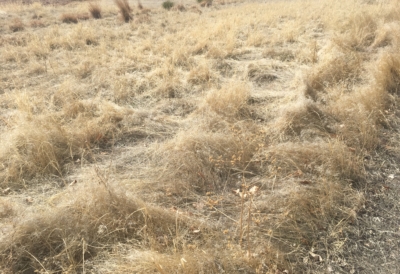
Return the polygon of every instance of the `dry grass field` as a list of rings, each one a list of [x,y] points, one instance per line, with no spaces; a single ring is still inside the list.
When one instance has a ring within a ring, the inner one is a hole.
[[[399,273],[400,225],[400,172],[397,164],[400,160],[400,2],[396,0],[317,0],[254,2],[219,0],[211,2],[177,2],[170,10],[162,9],[161,2],[103,1],[92,2],[47,1],[25,4],[8,1],[0,3],[0,273],[378,273]]]

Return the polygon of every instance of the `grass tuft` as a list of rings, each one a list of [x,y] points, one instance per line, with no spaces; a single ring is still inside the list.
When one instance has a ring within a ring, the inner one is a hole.
[[[78,18],[76,14],[68,13],[64,13],[66,14],[62,14],[61,19],[61,20],[63,23],[72,24],[70,23],[77,24],[78,22]]]
[[[16,32],[24,30],[24,25],[21,19],[17,18],[15,18],[11,21],[11,25],[9,25],[9,27],[12,32]]]
[[[45,26],[45,23],[41,20],[33,20],[30,22],[30,26],[33,28],[40,28]]]
[[[168,234],[177,235],[183,235],[190,222],[184,217],[176,217],[174,213],[154,207],[150,207],[140,200],[136,198],[114,190],[104,185],[98,186],[79,186],[64,193],[64,197],[53,210],[31,215],[28,219],[20,221],[12,239],[6,239],[0,243],[0,261],[3,266],[8,266],[16,272],[42,268],[60,271],[67,268],[82,272],[83,261],[94,257],[102,250],[113,243],[132,241],[142,241],[146,246],[160,250],[165,249],[158,238]],[[11,251],[16,256],[7,256]],[[168,244],[172,244],[172,239],[168,239]],[[179,220],[179,228],[175,225]],[[177,245],[180,239],[175,239]],[[187,235],[188,239],[194,236]]]
[[[119,9],[122,17],[123,21],[127,23],[128,22],[132,20],[133,18],[131,14],[132,10],[128,2],[128,0],[115,0],[115,2]]]
[[[89,11],[93,18],[96,19],[101,19],[102,17],[101,12],[101,8],[99,4],[95,3],[89,3]]]
[[[199,2],[201,7],[210,7],[212,4],[212,0],[204,0]]]

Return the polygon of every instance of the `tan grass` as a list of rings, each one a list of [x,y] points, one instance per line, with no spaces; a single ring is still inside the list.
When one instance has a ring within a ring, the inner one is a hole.
[[[81,21],[88,20],[89,20],[89,14],[85,13],[81,13],[77,14],[77,19]]]
[[[228,117],[233,116],[237,116],[240,112],[245,113],[244,109],[246,107],[250,92],[249,87],[245,84],[241,82],[234,82],[228,84],[224,86],[219,90],[210,92],[205,99],[207,104],[211,109],[217,113]]]
[[[91,3],[93,2],[89,3],[89,11],[93,18],[96,19],[100,19],[102,18],[101,9],[100,5],[96,3]]]
[[[132,10],[128,2],[128,0],[115,0],[115,4],[116,4],[120,11],[120,13],[124,22],[128,22],[133,19],[132,15],[131,14]]]
[[[64,23],[71,24],[69,23],[74,23],[74,24],[78,23],[78,16],[75,14],[70,13],[66,13],[61,16],[61,21]]]
[[[78,187],[78,195],[73,191],[66,192],[62,202],[55,209],[26,217],[20,221],[12,239],[8,239],[0,244],[1,250],[7,252],[1,254],[1,260],[3,265],[11,266],[14,271],[44,269],[62,269],[72,267],[76,269],[83,269],[82,261],[84,257],[88,259],[96,255],[103,247],[108,246],[114,242],[133,240],[146,241],[142,243],[156,249],[165,249],[157,238],[166,236],[168,238],[184,233],[188,226],[184,221],[185,217],[175,216],[172,212],[148,206],[140,200],[115,191],[103,185],[97,186]],[[9,252],[13,252],[16,255],[11,258],[5,255]],[[183,232],[175,231],[178,219],[180,224],[179,229]]]
[[[37,28],[44,27],[45,25],[43,21],[39,20],[33,20],[30,22],[30,26],[33,28]]]
[[[382,129],[391,136],[400,87],[399,39],[395,34],[399,27],[400,9],[395,1],[382,3],[355,1],[282,1],[263,3],[224,2],[231,4],[208,9],[187,8],[187,12],[148,12],[138,4],[135,20],[128,1],[118,0],[116,4],[125,24],[115,24],[116,6],[89,3],[89,12],[100,7],[103,20],[87,20],[87,2],[76,2],[63,6],[21,5],[13,4],[1,5],[0,27],[4,33],[0,38],[0,55],[4,61],[0,67],[0,272],[11,273],[27,272],[146,273],[311,273],[324,265],[343,270],[336,259],[351,255],[344,252],[350,226],[358,229],[357,215],[362,205],[367,172],[379,172],[368,164],[381,155],[386,143],[381,137]],[[14,16],[27,23],[34,17],[45,25],[32,31],[14,32],[7,27]],[[69,24],[58,24],[65,16]]]
[[[16,32],[24,30],[24,25],[21,19],[17,18],[14,18],[11,23],[11,25],[9,25],[9,27],[12,32]]]

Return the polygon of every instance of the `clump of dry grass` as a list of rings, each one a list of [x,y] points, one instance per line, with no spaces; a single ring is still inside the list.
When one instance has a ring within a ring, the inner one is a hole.
[[[375,20],[374,16],[368,13],[356,13],[347,20],[343,22],[342,29],[346,30],[344,33],[340,34],[332,40],[336,43],[342,48],[357,51],[363,51],[371,45],[374,41],[378,22]]]
[[[33,20],[30,22],[30,26],[33,28],[37,28],[44,27],[45,25],[45,23],[41,20]]]
[[[322,62],[312,69],[305,81],[306,85],[305,93],[306,97],[310,98],[315,101],[323,99],[324,90],[334,85],[341,85],[350,89],[355,85],[361,81],[360,75],[362,71],[362,59],[356,54],[346,54],[333,52],[339,55],[337,55],[332,58]]]
[[[291,194],[287,204],[281,216],[278,220],[274,221],[272,227],[279,227],[279,229],[272,229],[271,239],[283,251],[293,250],[293,243],[297,243],[297,251],[287,255],[286,260],[298,262],[297,267],[292,271],[305,271],[309,260],[311,264],[315,259],[319,262],[331,256],[337,256],[340,252],[337,248],[338,245],[343,245],[346,240],[346,231],[348,227],[356,222],[357,214],[364,202],[363,195],[351,188],[339,182],[331,181],[318,181],[314,186],[306,185],[300,185],[301,189]],[[327,234],[322,240],[320,234]],[[316,252],[316,254],[310,252],[310,250]]]
[[[250,90],[248,86],[242,82],[234,82],[228,84],[224,86],[219,90],[210,92],[205,99],[207,104],[213,111],[226,117],[232,117],[236,116],[241,113],[246,113],[245,108],[250,94]]]
[[[90,149],[96,146],[103,147],[109,146],[118,135],[118,126],[128,112],[115,109],[111,104],[99,105],[102,110],[90,103],[88,104],[77,101],[65,102],[55,96],[54,100],[62,107],[63,113],[48,115],[44,114],[33,119],[30,114],[23,114],[13,119],[14,127],[8,135],[2,138],[3,144],[0,154],[3,164],[0,168],[1,184],[17,187],[21,187],[27,179],[51,174],[62,177],[67,170],[68,163],[91,158]],[[98,112],[94,116],[90,112]],[[69,119],[66,123],[64,119]],[[28,104],[27,108],[32,107]]]
[[[91,2],[90,4],[89,2],[89,11],[93,18],[96,19],[101,19],[102,17],[101,12],[101,8],[99,4]]]
[[[112,264],[106,264],[100,265],[100,269],[104,269],[106,273],[150,273],[154,272],[159,273],[182,273],[186,274],[197,273],[204,273],[217,274],[223,271],[231,273],[243,272],[248,273],[253,273],[255,268],[260,264],[258,259],[247,259],[240,256],[240,248],[236,246],[228,248],[205,248],[201,250],[190,248],[181,253],[175,253],[169,254],[157,253],[149,251],[131,250],[125,251],[122,256],[115,256]]]
[[[179,4],[175,6],[174,5],[173,10],[176,10],[182,12],[186,11],[186,9],[184,5],[180,4]]]
[[[262,167],[268,168],[268,173],[275,174],[279,177],[286,178],[292,178],[298,180],[314,180],[315,178],[344,179],[350,180],[356,184],[360,184],[364,178],[362,161],[355,151],[350,149],[345,145],[337,141],[332,140],[331,142],[299,143],[295,143],[289,142],[277,145],[260,151],[258,156]]]
[[[299,138],[303,140],[311,140],[315,138],[328,138],[336,133],[338,125],[337,119],[311,101],[307,100],[299,100],[287,106],[286,106],[282,112],[280,117],[275,120],[272,131],[276,136],[271,138],[275,138],[277,137],[286,139],[290,136],[289,138]]]
[[[81,21],[89,20],[90,16],[89,18],[89,14],[85,13],[80,13],[78,14],[77,15],[77,19]]]
[[[15,209],[15,205],[11,202],[10,201],[5,199],[6,198],[1,197],[0,200],[0,219],[3,219],[8,218],[13,215],[16,211]]]
[[[115,0],[115,2],[120,11],[120,13],[124,22],[126,22],[126,23],[132,20],[133,18],[131,14],[132,10],[128,2],[128,0]]]
[[[370,48],[374,49],[375,48],[379,48],[383,47],[399,45],[399,40],[398,36],[394,35],[394,33],[398,33],[400,30],[400,26],[398,22],[391,22],[386,24],[385,24],[378,29],[376,34],[375,39]]]
[[[11,25],[10,23],[9,27],[12,32],[16,32],[24,30],[24,25],[21,19],[17,18],[15,18],[11,21]]]
[[[154,159],[161,159],[155,161],[159,167],[163,167],[162,177],[164,182],[172,186],[178,192],[191,190],[202,193],[223,188],[235,181],[237,175],[251,173],[254,167],[251,161],[252,157],[258,150],[261,143],[257,127],[249,123],[238,124],[234,126],[230,127],[228,122],[220,121],[218,117],[210,116],[208,122],[202,125],[198,125],[180,133],[171,141],[159,146],[155,146]],[[192,182],[188,186],[186,182]]]
[[[61,15],[61,21],[64,23],[70,24],[72,23],[77,24],[78,22],[78,18],[76,14],[68,13],[66,13]]]
[[[74,186],[79,189],[66,191],[62,199],[54,209],[39,213],[32,213],[21,218],[11,238],[6,239],[0,243],[0,260],[3,266],[7,267],[14,272],[30,270],[34,271],[38,270],[59,271],[66,269],[80,271],[84,268],[85,261],[110,248],[113,243],[140,242],[140,246],[161,251],[174,243],[176,248],[181,244],[181,240],[175,237],[199,238],[199,235],[191,234],[188,230],[190,224],[202,229],[186,217],[177,215],[170,211],[148,206],[140,200],[110,188],[105,182],[99,186]],[[12,252],[13,256],[9,256]]]
[[[189,73],[187,81],[192,84],[199,85],[203,85],[209,83],[213,80],[214,76],[207,63],[204,62],[199,65],[195,67],[192,68]]]
[[[263,56],[267,58],[277,59],[283,62],[293,61],[295,58],[296,57],[294,53],[290,50],[278,50],[274,48],[268,48],[263,52]]]
[[[400,54],[393,52],[387,52],[389,53],[384,53],[378,61],[378,68],[375,73],[375,80],[379,88],[381,86],[383,90],[393,95],[400,95]]]
[[[201,7],[210,7],[212,4],[212,0],[207,0],[201,1],[202,0],[198,1]]]

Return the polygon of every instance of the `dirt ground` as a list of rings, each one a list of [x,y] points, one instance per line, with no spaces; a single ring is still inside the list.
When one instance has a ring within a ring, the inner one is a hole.
[[[310,273],[380,273],[390,274],[400,273],[400,199],[400,172],[399,168],[400,156],[400,135],[397,129],[395,132],[386,131],[381,134],[381,145],[376,154],[366,157],[365,164],[368,176],[366,185],[358,191],[364,193],[366,201],[364,207],[360,211],[356,220],[346,236],[346,242],[344,246],[344,251],[341,257],[328,259],[319,266],[315,265],[310,268]],[[394,120],[398,123],[400,119],[400,113],[396,112]],[[320,249],[321,251],[325,248],[321,245]],[[325,272],[324,269],[332,270]]]

